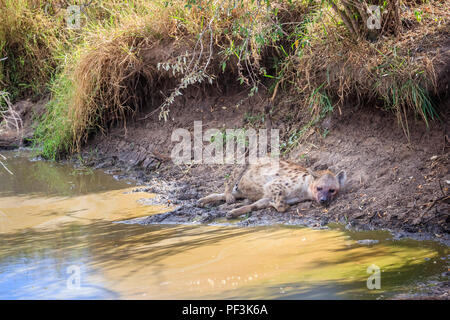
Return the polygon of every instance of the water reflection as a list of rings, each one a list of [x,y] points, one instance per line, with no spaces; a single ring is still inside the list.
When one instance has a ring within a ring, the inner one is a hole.
[[[362,233],[350,233],[339,230],[316,230],[289,227],[245,228],[202,226],[146,226],[116,223],[120,220],[168,210],[164,207],[143,207],[136,200],[151,195],[140,193],[130,193],[130,188],[116,190],[116,181],[106,174],[101,178],[90,178],[86,175],[77,182],[87,187],[69,195],[54,192],[56,187],[47,188],[40,196],[34,187],[24,187],[17,194],[5,187],[0,197],[0,299],[167,299],[230,298],[269,299],[276,298],[335,299],[348,298],[371,299],[381,296],[388,297],[416,281],[446,271],[445,261],[438,258],[448,254],[447,248],[431,242],[401,241],[386,240],[389,235],[384,232]],[[382,289],[371,291],[366,288],[367,266],[375,264],[382,269]],[[67,272],[72,267],[80,268],[80,289],[67,286],[72,274]],[[368,238],[381,240],[378,244],[367,246],[358,244],[355,240]],[[111,185],[112,191],[99,190],[93,181],[102,181],[101,189]],[[27,184],[26,178],[19,184],[9,183],[9,187]],[[92,175],[104,175],[94,171]]]
[[[147,227],[96,221],[89,224],[62,223],[57,228],[31,229],[24,232],[1,234],[0,268],[2,275],[0,282],[0,298],[134,298],[253,298],[374,298],[382,293],[386,296],[392,294],[410,282],[417,273],[424,275],[424,266],[434,267],[434,273],[444,266],[432,262],[441,252],[430,247],[419,248],[417,244],[405,243],[400,246],[392,246],[389,242],[371,247],[358,246],[342,232],[318,230],[283,228],[235,228],[184,226],[159,226]],[[382,268],[382,290],[370,291],[366,289],[366,268],[373,262]],[[72,265],[81,266],[81,291],[67,291],[66,284],[68,277],[67,268]]]
[[[31,152],[25,150],[20,152],[2,151],[2,155],[7,157],[6,161],[8,169],[15,174],[11,175],[5,170],[0,167],[0,196],[11,195],[17,196],[22,195],[70,196],[120,189],[129,186],[125,181],[117,181],[110,176],[100,171],[94,171],[88,168],[75,168],[68,164],[62,164],[50,161],[36,161],[30,160]]]

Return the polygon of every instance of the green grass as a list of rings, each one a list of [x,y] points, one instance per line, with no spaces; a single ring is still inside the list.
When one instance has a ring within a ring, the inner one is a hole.
[[[35,135],[34,146],[43,157],[55,160],[59,157],[70,152],[72,144],[72,129],[71,118],[68,114],[68,110],[67,105],[72,102],[74,91],[74,86],[72,81],[67,74],[60,74],[51,84],[52,100],[46,105],[47,112],[41,116],[35,129]]]
[[[302,126],[298,129],[294,129],[290,134],[287,140],[280,145],[282,152],[282,154],[286,154],[299,145],[299,144],[306,133],[328,115],[334,111],[334,107],[331,100],[327,94],[323,90],[323,84],[321,86],[313,90],[308,100],[309,104],[309,110],[311,117],[307,123]],[[323,138],[329,133],[325,132]]]
[[[410,139],[410,135],[409,124],[407,119],[408,113],[406,106],[409,106],[416,115],[420,116],[428,128],[431,120],[439,119],[439,116],[427,90],[426,90],[419,84],[410,79],[409,79],[400,86],[393,85],[388,92],[390,93],[385,100],[386,105],[385,108],[393,110],[398,117],[398,121],[408,139]]]

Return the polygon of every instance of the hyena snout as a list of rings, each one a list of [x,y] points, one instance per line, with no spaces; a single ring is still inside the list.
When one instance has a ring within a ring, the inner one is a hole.
[[[313,197],[315,201],[319,204],[324,206],[328,206],[336,196],[339,190],[339,185],[337,184],[332,184],[330,187],[330,184],[318,184],[313,187]]]
[[[317,178],[313,184],[313,188],[312,193],[317,203],[326,207],[332,202],[337,195],[339,191],[343,187],[346,177],[344,170],[336,176],[330,173],[327,173],[322,176]]]
[[[317,201],[320,205],[322,205],[326,207],[330,205],[330,204],[334,198],[334,193],[333,195],[329,195],[323,194],[324,195],[319,195]]]
[[[326,196],[322,196],[319,200],[319,204],[326,206],[328,206],[331,200],[330,199],[325,197]]]

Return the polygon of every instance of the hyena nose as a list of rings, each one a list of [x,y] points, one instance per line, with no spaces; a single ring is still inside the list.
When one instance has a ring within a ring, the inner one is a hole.
[[[324,205],[328,203],[328,201],[326,197],[321,197],[319,201],[320,203],[320,204]]]

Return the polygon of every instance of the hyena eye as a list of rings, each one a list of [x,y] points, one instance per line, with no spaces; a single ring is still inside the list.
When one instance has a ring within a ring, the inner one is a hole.
[[[317,191],[322,191],[322,188],[321,187],[317,187]]]
[[[334,189],[330,189],[329,192],[333,194],[334,192],[335,194],[335,190]]]

